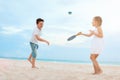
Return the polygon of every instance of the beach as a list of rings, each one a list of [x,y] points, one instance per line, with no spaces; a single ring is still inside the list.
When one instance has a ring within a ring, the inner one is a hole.
[[[0,80],[120,80],[120,65],[101,65],[102,70],[103,68],[103,73],[98,75],[92,75],[93,71],[93,67],[92,64],[82,64],[70,63],[54,62],[49,62],[37,61],[36,64],[38,68],[39,66],[39,69],[35,69],[31,68],[31,64],[26,60],[16,60],[4,59],[0,59]]]

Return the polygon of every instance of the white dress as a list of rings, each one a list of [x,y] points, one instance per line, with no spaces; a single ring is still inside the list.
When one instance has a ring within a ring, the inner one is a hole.
[[[104,43],[103,38],[100,38],[94,35],[93,40],[92,38],[91,50],[91,54],[100,54],[102,52]],[[97,33],[98,33],[97,29],[93,30]]]

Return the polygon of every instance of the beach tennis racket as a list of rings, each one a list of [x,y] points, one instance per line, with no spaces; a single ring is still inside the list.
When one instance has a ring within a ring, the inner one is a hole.
[[[69,41],[70,41],[74,39],[82,33],[80,32],[75,35],[71,36],[66,40]]]
[[[77,35],[72,35],[74,36],[70,36],[67,40],[68,41],[70,41],[74,39],[74,37],[75,39]]]

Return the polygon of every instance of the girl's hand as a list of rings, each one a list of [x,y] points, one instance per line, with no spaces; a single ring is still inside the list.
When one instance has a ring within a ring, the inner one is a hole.
[[[82,34],[82,32],[81,32],[80,32],[75,35],[77,36]]]

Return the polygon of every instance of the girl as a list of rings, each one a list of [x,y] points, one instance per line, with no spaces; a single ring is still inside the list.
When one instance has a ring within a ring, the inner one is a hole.
[[[93,19],[92,25],[95,27],[95,30],[90,30],[90,33],[89,34],[85,34],[81,32],[80,32],[76,35],[83,35],[88,37],[93,36],[94,36],[92,40],[91,50],[91,54],[90,58],[92,61],[94,69],[95,72],[92,74],[98,74],[102,73],[102,71],[96,59],[97,59],[97,58],[103,49],[103,32],[101,27],[102,21],[101,17],[99,16],[95,16]]]

